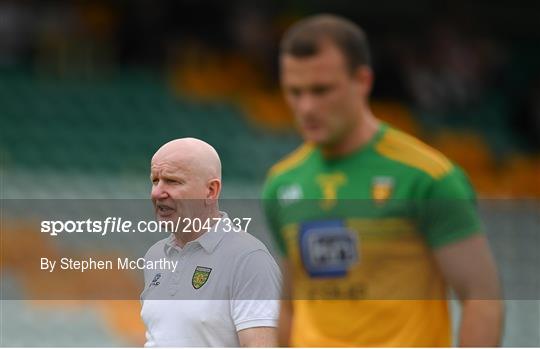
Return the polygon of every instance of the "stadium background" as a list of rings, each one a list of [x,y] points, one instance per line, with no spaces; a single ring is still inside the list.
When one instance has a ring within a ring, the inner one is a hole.
[[[164,141],[185,136],[199,137],[214,145],[222,157],[225,198],[256,198],[268,167],[300,143],[278,87],[277,43],[285,28],[301,16],[323,11],[342,14],[362,25],[368,34],[374,56],[376,79],[372,106],[377,116],[438,148],[467,171],[480,197],[480,209],[507,288],[527,288],[507,302],[505,346],[540,346],[540,311],[538,274],[540,239],[540,30],[536,22],[540,7],[537,1],[373,1],[261,1],[58,1],[0,1],[0,135],[2,200],[23,199],[32,207],[43,199],[147,199],[149,191],[148,170],[150,156]],[[1,279],[2,304],[0,342],[2,346],[118,346],[143,344],[143,334],[138,301],[37,301],[21,297],[34,287],[44,287],[24,259],[35,244],[59,254],[74,247],[51,240],[29,228],[31,218],[2,212]],[[109,241],[107,246],[126,250],[138,256],[153,242],[152,237],[130,243]],[[264,229],[252,232],[268,243],[272,243]],[[92,247],[78,241],[76,248],[92,253]]]

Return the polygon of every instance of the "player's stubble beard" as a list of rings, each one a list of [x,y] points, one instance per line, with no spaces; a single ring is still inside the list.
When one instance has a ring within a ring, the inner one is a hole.
[[[352,140],[358,132],[358,128],[360,123],[359,118],[352,118],[338,126],[334,132],[330,131],[328,132],[330,133],[326,140],[317,144],[322,150],[325,153],[331,154],[340,149],[345,144],[352,141]]]

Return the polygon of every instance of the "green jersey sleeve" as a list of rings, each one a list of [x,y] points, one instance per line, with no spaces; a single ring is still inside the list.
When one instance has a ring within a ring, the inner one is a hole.
[[[476,199],[475,194],[466,176],[460,168],[454,166],[451,170],[441,178],[432,180],[428,185],[424,196],[419,204],[419,225],[429,245],[434,248],[437,248],[481,232],[482,229],[476,206]]]
[[[286,245],[281,232],[281,224],[279,218],[279,211],[280,209],[277,196],[277,187],[275,182],[270,178],[268,178],[263,188],[262,197],[262,205],[267,224],[273,236],[276,247],[282,256],[286,256]]]

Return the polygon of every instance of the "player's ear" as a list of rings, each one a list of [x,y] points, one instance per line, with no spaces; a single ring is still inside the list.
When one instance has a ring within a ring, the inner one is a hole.
[[[207,195],[205,199],[205,204],[209,205],[216,202],[218,199],[220,194],[221,188],[221,180],[216,178],[217,179],[212,179],[208,182],[207,189]]]
[[[359,89],[359,93],[364,96],[368,96],[371,92],[373,86],[374,76],[373,70],[369,66],[365,65],[361,65],[357,67],[353,73],[353,77],[358,83]]]

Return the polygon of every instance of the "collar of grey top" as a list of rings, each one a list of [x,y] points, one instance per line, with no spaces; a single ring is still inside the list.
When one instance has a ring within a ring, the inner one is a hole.
[[[225,234],[223,227],[223,219],[229,219],[227,212],[220,211],[220,219],[209,231],[205,233],[195,240],[189,242],[184,246],[184,250],[185,249],[193,244],[199,244],[208,254],[212,253]],[[176,237],[172,232],[167,239],[164,245],[164,251],[166,255],[170,257],[173,250],[181,250],[176,244]]]

